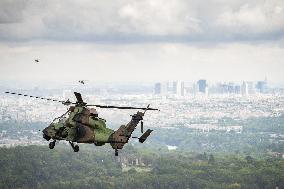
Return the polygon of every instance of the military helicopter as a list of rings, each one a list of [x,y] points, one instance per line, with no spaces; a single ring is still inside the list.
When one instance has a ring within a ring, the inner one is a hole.
[[[78,82],[84,85],[87,81],[88,80],[79,80]]]
[[[78,143],[92,143],[97,146],[101,146],[109,143],[115,151],[115,156],[118,156],[118,150],[122,149],[124,145],[128,142],[133,132],[136,128],[140,122],[141,131],[142,135],[139,137],[131,137],[134,138],[138,138],[139,142],[142,143],[146,140],[153,130],[149,129],[145,132],[143,130],[143,117],[148,110],[159,110],[154,108],[150,108],[149,105],[145,108],[130,107],[116,106],[94,105],[90,105],[84,102],[80,93],[74,91],[74,94],[77,100],[76,102],[71,102],[70,100],[62,101],[54,99],[46,98],[18,93],[10,92],[6,92],[4,93],[39,99],[62,103],[64,105],[69,106],[68,110],[64,114],[59,117],[54,119],[50,125],[43,130],[43,138],[48,141],[52,140],[49,144],[49,148],[52,149],[55,147],[56,141],[64,140],[68,141],[72,148],[74,152],[78,152],[79,148]],[[106,121],[102,118],[98,117],[96,109],[88,107],[106,108],[125,109],[132,109],[145,110],[142,112],[139,111],[135,114],[131,115],[131,121],[125,125],[121,125],[119,129],[115,131],[111,129],[106,127]]]

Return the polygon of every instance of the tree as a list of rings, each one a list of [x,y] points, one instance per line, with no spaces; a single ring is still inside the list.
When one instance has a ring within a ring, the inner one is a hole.
[[[208,162],[208,164],[214,164],[215,163],[215,159],[213,155],[214,154],[210,154]]]

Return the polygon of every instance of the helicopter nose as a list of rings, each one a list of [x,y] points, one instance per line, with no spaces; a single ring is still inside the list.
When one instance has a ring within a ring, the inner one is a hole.
[[[43,138],[47,140],[48,142],[51,138],[52,137],[48,136],[47,128],[46,128],[42,131],[43,133]]]

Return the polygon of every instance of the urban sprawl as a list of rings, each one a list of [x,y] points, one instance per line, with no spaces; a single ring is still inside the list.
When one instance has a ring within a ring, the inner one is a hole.
[[[90,86],[80,90],[83,96],[84,100],[90,104],[96,104],[126,106],[134,106],[141,107],[150,105],[161,110],[160,112],[148,112],[145,118],[146,125],[150,127],[168,128],[187,127],[200,132],[205,132],[216,131],[225,132],[232,131],[238,133],[242,132],[243,126],[234,124],[224,126],[219,123],[223,119],[242,120],[253,117],[276,117],[282,115],[284,111],[284,96],[283,89],[269,87],[267,80],[254,82],[242,82],[241,84],[227,83],[220,83],[209,85],[206,80],[202,79],[194,83],[190,83],[179,81],[154,83],[151,91],[147,90],[144,92],[132,92],[128,94],[124,91],[116,90],[114,92],[108,88],[98,91],[96,87]],[[0,123],[8,122],[25,123],[41,122],[47,125],[51,123],[53,119],[65,113],[68,107],[59,103],[6,94],[3,91],[0,96]],[[133,114],[133,110],[122,110],[98,109],[99,116],[107,120],[107,125],[115,129],[122,124],[126,124],[130,119],[129,115]],[[26,92],[32,95],[39,92],[41,96],[61,100],[65,100],[69,99],[75,101],[73,93],[76,89],[62,89],[61,92],[53,93],[47,96],[46,90],[40,93],[38,88]],[[0,130],[0,145],[24,143],[18,139],[9,140],[6,136],[7,130]],[[39,131],[32,130],[24,132],[29,132],[41,142]],[[19,134],[27,144],[31,141],[21,135],[22,130]]]

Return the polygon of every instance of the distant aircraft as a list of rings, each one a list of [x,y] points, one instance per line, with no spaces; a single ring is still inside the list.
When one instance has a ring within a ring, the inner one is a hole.
[[[87,80],[79,80],[78,82],[82,84],[85,84]]]
[[[39,63],[39,59],[35,59],[35,61],[34,59],[35,63]]]

